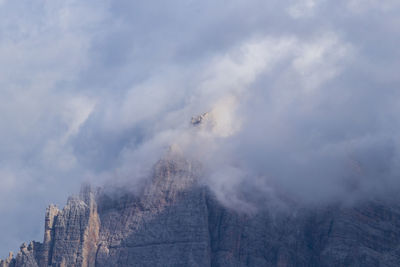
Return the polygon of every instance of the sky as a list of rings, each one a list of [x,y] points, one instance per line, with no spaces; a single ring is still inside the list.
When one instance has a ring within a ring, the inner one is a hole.
[[[63,206],[69,194],[77,193],[82,182],[103,183],[111,181],[132,186],[146,178],[151,167],[170,146],[177,146],[188,157],[200,161],[205,169],[204,181],[223,203],[246,207],[264,204],[260,199],[248,204],[242,192],[251,192],[261,196],[270,195],[313,203],[360,199],[397,193],[399,188],[400,160],[399,154],[400,68],[400,2],[396,0],[172,0],[168,1],[112,0],[0,0],[0,256],[4,258],[10,250],[16,250],[22,242],[42,241],[45,209],[51,202]],[[190,118],[209,111],[210,123],[200,127],[190,126]]]

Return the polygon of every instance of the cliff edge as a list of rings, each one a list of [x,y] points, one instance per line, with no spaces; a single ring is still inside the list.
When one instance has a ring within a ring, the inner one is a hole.
[[[62,210],[51,204],[46,211],[44,239],[42,243],[36,242],[22,245],[19,252],[0,262],[0,267],[43,267],[142,266],[400,266],[400,206],[392,203],[369,202],[351,207],[343,207],[339,205],[305,209],[297,208],[290,212],[270,211],[266,210],[253,214],[244,214],[225,207],[218,202],[209,189],[198,182],[196,174],[196,167],[184,159],[167,157],[156,164],[152,178],[140,194],[133,194],[128,191],[115,194],[109,194],[101,190],[94,190],[89,186],[83,186],[79,196],[70,197],[66,205]]]

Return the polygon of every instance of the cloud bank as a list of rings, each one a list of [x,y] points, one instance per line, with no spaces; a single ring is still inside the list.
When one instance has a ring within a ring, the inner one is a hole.
[[[215,1],[175,0],[163,2],[90,0],[17,1],[1,0],[0,5],[0,172],[1,252],[3,256],[28,238],[40,240],[44,208],[51,202],[62,203],[85,180],[101,182],[112,177],[116,183],[130,181],[134,183],[146,176],[149,168],[171,144],[177,144],[189,155],[201,160],[206,172],[205,181],[224,203],[244,203],[239,188],[312,203],[384,195],[397,192],[399,185],[399,75],[400,22],[398,15],[400,4],[393,0],[340,1],[315,0],[281,1]],[[214,124],[206,129],[194,129],[190,124],[190,117],[209,111]]]

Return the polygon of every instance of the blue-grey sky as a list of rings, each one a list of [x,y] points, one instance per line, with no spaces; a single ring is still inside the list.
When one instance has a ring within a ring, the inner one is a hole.
[[[51,203],[63,205],[68,195],[78,191],[81,182],[90,181],[100,184],[111,181],[132,186],[146,175],[150,167],[170,145],[175,145],[187,155],[201,161],[206,171],[205,183],[211,186],[222,202],[246,205],[237,192],[238,188],[256,188],[262,194],[284,195],[309,202],[352,198],[396,192],[399,187],[400,83],[400,2],[396,0],[201,0],[142,1],[138,0],[53,0],[21,1],[0,0],[0,256],[4,256],[25,241],[42,239],[45,207]],[[212,123],[204,128],[193,130],[189,124],[190,117],[206,111],[211,111]]]

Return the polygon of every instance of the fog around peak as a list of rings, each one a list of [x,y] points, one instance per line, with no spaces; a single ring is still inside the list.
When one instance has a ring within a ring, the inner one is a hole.
[[[5,255],[28,238],[40,240],[45,207],[52,202],[62,205],[69,194],[77,192],[81,183],[87,181],[99,184],[109,181],[133,185],[146,178],[151,167],[171,145],[179,146],[186,155],[202,162],[206,174],[204,180],[223,202],[248,205],[243,197],[243,191],[294,199],[310,203],[378,197],[397,192],[399,185],[399,74],[399,3],[393,0],[343,1],[309,0],[189,1],[175,0],[162,2],[142,1],[76,1],[19,1],[1,0],[0,5],[0,59],[1,63],[0,97],[0,171],[1,253]],[[191,117],[210,112],[208,127],[192,127]],[[250,205],[264,205],[262,201]]]

